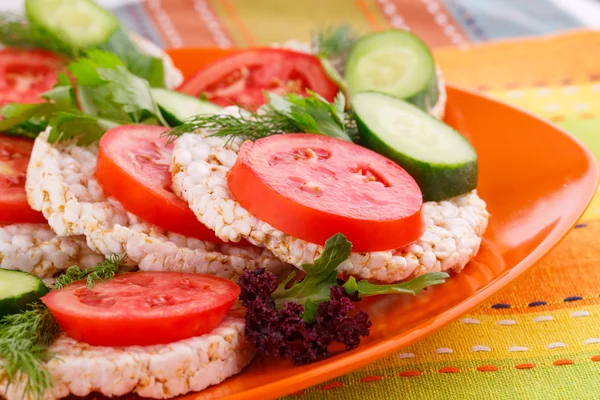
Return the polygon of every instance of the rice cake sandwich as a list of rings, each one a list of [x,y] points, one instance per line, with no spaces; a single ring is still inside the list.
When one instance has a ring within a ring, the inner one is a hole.
[[[165,131],[163,127],[136,125],[127,125],[114,128],[107,132],[98,144],[82,146],[75,144],[48,144],[48,132],[41,134],[36,140],[28,172],[27,187],[29,203],[45,215],[54,231],[61,236],[84,235],[90,248],[106,256],[113,254],[127,255],[129,263],[145,271],[175,271],[205,273],[235,279],[247,268],[265,267],[276,273],[287,266],[268,251],[249,244],[240,245],[224,243],[196,219],[185,203],[171,193],[169,168],[171,148],[166,146],[167,140],[160,135]]]
[[[27,203],[24,187],[28,162],[35,136],[43,129],[33,124],[25,131],[17,129],[8,135],[0,133],[0,268],[23,270],[45,279],[52,277],[74,264],[86,268],[94,265],[103,257],[87,247],[84,235],[64,237],[56,235],[47,223],[42,213],[32,210]],[[0,26],[0,63],[9,74],[4,74],[0,79],[0,103],[2,117],[9,120],[0,123],[0,132],[9,130],[10,119],[22,110],[19,104],[42,102],[41,94],[52,90],[59,76],[74,53],[75,45],[72,40],[85,40],[74,31],[64,32],[64,27],[50,25],[52,16],[64,9],[75,6],[70,1],[55,4],[55,9],[49,9],[40,1],[27,1],[25,5],[27,18],[24,20],[14,15],[4,14]],[[94,15],[95,22],[103,33],[112,36],[107,47],[112,50],[137,58],[139,74],[148,76],[160,70],[161,74],[156,80],[164,80],[166,87],[174,88],[182,82],[182,75],[167,55],[147,40],[135,35],[128,38],[120,29],[118,20],[91,2],[82,2],[82,12]],[[99,40],[77,44],[79,50],[97,47]],[[55,35],[64,40],[56,40]],[[39,34],[44,29],[45,35]]]
[[[339,268],[340,273],[383,282],[394,282],[436,271],[460,271],[477,253],[489,216],[484,202],[476,193],[477,160],[474,150],[460,134],[411,105],[383,94],[365,93],[354,96],[354,109],[364,143],[370,143],[388,158],[346,140],[319,135],[275,134],[255,139],[250,136],[262,122],[267,126],[273,112],[265,109],[262,114],[251,115],[231,107],[220,117],[195,119],[187,129],[208,127],[212,129],[186,133],[182,126],[171,132],[176,138],[171,167],[174,192],[187,202],[199,220],[224,240],[233,241],[244,239],[258,246],[266,247],[282,260],[301,268],[304,263],[311,263],[321,254],[325,240],[337,232],[343,233],[353,244],[354,252]],[[394,131],[398,126],[387,123],[392,112],[398,114],[395,124],[405,120],[407,125],[398,125],[407,139],[396,137]],[[233,117],[249,124],[246,130],[228,128]],[[274,98],[270,106],[283,108],[290,99]],[[445,155],[444,146],[455,146],[453,154]],[[411,128],[424,131],[421,139]],[[295,103],[296,111],[300,113],[300,103]]]
[[[240,372],[254,357],[255,347],[244,338],[244,318],[238,307],[232,307],[241,289],[230,280],[200,274],[157,272],[122,272],[122,259],[114,256],[96,266],[84,271],[74,266],[58,277],[52,290],[47,289],[37,277],[23,272],[0,269],[0,396],[10,400],[55,400],[71,395],[82,396],[97,393],[111,397],[133,393],[146,398],[164,399],[204,389]]]

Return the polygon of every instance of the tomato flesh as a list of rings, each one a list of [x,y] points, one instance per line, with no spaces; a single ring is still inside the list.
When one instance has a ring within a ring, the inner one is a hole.
[[[0,134],[0,223],[44,223],[46,221],[42,214],[30,208],[27,199],[25,188],[26,173],[33,145],[33,141],[29,139],[14,137]]]
[[[282,134],[261,139],[255,142],[246,141],[242,146],[236,162],[228,175],[228,186],[235,198],[241,205],[260,219],[291,236],[321,245],[333,235],[341,231],[353,244],[353,251],[361,252],[380,251],[399,248],[416,240],[424,233],[425,227],[421,212],[423,203],[421,191],[412,177],[394,162],[366,148],[327,136],[308,134]]]
[[[60,326],[68,335],[76,340],[99,346],[121,346],[166,344],[208,333],[215,329],[226,316],[240,292],[239,286],[228,280],[210,275],[172,272],[134,272],[121,274],[110,280],[97,283],[90,291],[84,281],[76,282],[62,289],[51,292],[42,298],[43,303],[47,306]]]
[[[96,179],[104,191],[117,199],[127,210],[146,221],[169,231],[215,243],[222,243],[209,228],[200,223],[187,204],[173,193],[171,188],[172,178],[169,167],[173,144],[168,144],[166,138],[162,137],[165,127],[142,125],[123,125],[107,131],[100,141],[100,146],[95,173]]]
[[[50,90],[56,82],[57,76],[57,72],[64,64],[64,60],[47,51],[41,50],[29,50],[10,48],[0,49],[0,107],[6,104],[15,102],[22,103],[35,103],[43,101],[37,94]]]
[[[234,104],[253,111],[265,103],[264,90],[282,95],[288,93],[306,94],[306,88],[319,94],[329,101],[333,100],[339,88],[327,75],[321,65],[320,61],[313,55],[288,50],[264,48],[240,51],[209,64],[184,81],[179,90],[190,95],[196,96],[203,95],[210,101],[223,106]]]

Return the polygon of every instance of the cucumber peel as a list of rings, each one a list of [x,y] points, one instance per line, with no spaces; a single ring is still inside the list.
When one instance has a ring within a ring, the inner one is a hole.
[[[35,276],[25,272],[14,270],[0,269],[0,318],[5,315],[17,313],[24,309],[30,304],[36,301],[49,292],[49,290],[45,285],[42,280]]]
[[[107,42],[111,36],[120,26],[118,19],[106,10],[90,0],[25,0],[25,14],[30,23],[43,29],[55,38],[75,48],[84,49],[99,46]]]
[[[407,102],[382,93],[370,92],[354,94],[352,101],[361,141],[365,146],[391,159],[403,168],[415,179],[421,190],[425,201],[440,201],[470,192],[477,187],[478,166],[476,152],[467,139],[449,126],[413,105]]]
[[[173,127],[180,125],[186,120],[196,115],[209,114],[217,114],[223,109],[216,104],[193,97],[182,93],[160,88],[151,88],[152,97],[158,105],[161,113],[169,125]]]
[[[396,29],[391,29],[371,34],[364,36],[356,42],[346,61],[345,74],[349,92],[353,95],[364,91],[374,91],[384,93],[410,102],[426,111],[432,108],[437,102],[440,95],[438,85],[435,64],[431,51],[417,36],[410,32]]]

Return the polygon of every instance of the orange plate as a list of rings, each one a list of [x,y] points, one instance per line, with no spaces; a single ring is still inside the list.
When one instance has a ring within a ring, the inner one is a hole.
[[[182,397],[186,399],[266,399],[285,395],[349,372],[423,338],[455,320],[515,279],[546,254],[566,235],[582,214],[594,195],[598,180],[598,167],[593,155],[578,141],[556,127],[538,118],[509,106],[451,86],[448,90],[447,122],[468,137],[479,155],[480,180],[478,191],[487,202],[491,217],[479,255],[460,274],[453,276],[446,284],[424,291],[417,297],[391,295],[368,301],[361,307],[368,311],[373,322],[370,336],[354,351],[340,353],[327,360],[299,368],[277,360],[257,359],[239,375],[200,393]],[[206,55],[214,58],[214,50],[186,49],[170,51],[175,63],[189,74],[202,65]]]

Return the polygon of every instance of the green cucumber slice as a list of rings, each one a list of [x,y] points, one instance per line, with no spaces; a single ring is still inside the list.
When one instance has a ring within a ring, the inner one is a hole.
[[[119,28],[120,24],[117,18],[107,11],[90,0],[25,0],[25,11],[28,21],[32,24],[40,27],[59,40],[73,47],[82,49],[101,45],[107,42],[112,34]]]
[[[152,88],[151,91],[153,97],[160,109],[163,116],[170,126],[176,126],[181,124],[187,119],[194,116],[202,114],[214,114],[218,113],[223,109],[219,106],[210,102],[201,100],[195,97],[178,92],[160,88]]]
[[[364,92],[353,95],[352,102],[361,139],[365,146],[386,156],[404,168],[415,180],[421,189],[425,201],[440,201],[472,191],[477,185],[478,166],[476,152],[466,138],[452,128],[408,102],[381,93],[371,92]]]
[[[44,284],[42,280],[35,276],[28,273],[14,270],[0,269],[0,317],[10,314],[16,313],[22,310],[28,305],[36,301],[50,291]]]
[[[391,29],[367,35],[358,40],[349,55],[346,63],[345,76],[350,93],[354,94],[367,91],[375,91],[385,93],[398,98],[407,100],[423,110],[427,111],[435,105],[440,95],[438,86],[434,59],[429,48],[415,35],[407,31]]]

